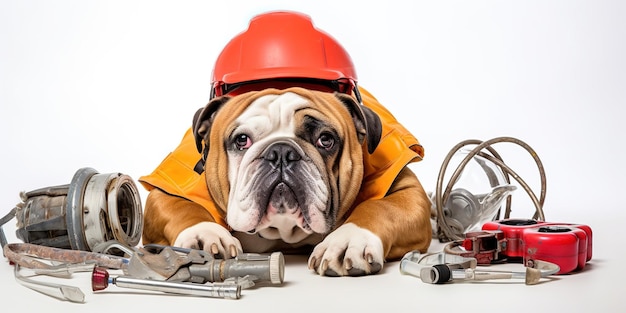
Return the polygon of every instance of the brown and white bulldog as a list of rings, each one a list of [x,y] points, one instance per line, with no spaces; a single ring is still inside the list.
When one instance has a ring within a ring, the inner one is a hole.
[[[398,259],[408,251],[416,249],[425,251],[430,243],[430,203],[418,179],[409,168],[402,169],[385,197],[355,203],[363,180],[363,145],[373,152],[381,137],[381,121],[375,113],[349,96],[296,88],[283,90],[271,89],[214,99],[194,116],[193,130],[198,149],[204,152],[207,194],[227,223],[226,227],[218,225],[218,219],[200,205],[157,189],[151,191],[146,201],[145,214],[144,242],[160,242],[188,248],[203,249],[227,258],[236,256],[240,252],[257,252],[288,251],[309,247],[309,267],[321,275],[336,276],[373,274],[380,271],[385,260]]]

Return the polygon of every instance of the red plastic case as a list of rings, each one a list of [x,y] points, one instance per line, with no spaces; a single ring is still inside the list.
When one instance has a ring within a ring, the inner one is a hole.
[[[560,268],[559,275],[583,269],[585,265],[592,257],[592,231],[589,226],[580,224],[546,222],[533,220],[517,219],[507,219],[485,223],[482,228],[485,231],[502,231],[505,239],[500,254],[509,258],[522,258],[525,265],[530,260],[541,260],[557,264]]]

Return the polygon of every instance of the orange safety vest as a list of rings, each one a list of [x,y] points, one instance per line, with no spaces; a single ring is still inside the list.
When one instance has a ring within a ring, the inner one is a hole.
[[[396,120],[394,116],[367,91],[359,86],[363,104],[378,114],[382,123],[382,133],[380,142],[373,153],[369,154],[365,148],[363,152],[364,176],[360,191],[353,206],[369,199],[379,199],[385,196],[398,174],[408,163],[422,160],[424,153],[424,149],[413,135]],[[202,156],[197,150],[194,136],[190,127],[186,132],[179,146],[165,158],[157,168],[150,174],[139,178],[139,182],[149,191],[157,187],[167,193],[187,199],[203,206],[214,217],[215,221],[223,226],[228,227],[224,217],[212,200],[205,181],[205,172],[199,174],[193,169]]]

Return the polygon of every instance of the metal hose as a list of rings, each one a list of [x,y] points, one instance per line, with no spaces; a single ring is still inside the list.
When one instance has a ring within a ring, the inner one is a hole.
[[[447,203],[450,193],[454,185],[458,180],[466,165],[477,155],[497,165],[504,172],[506,182],[510,184],[510,177],[512,177],[518,182],[531,198],[536,210],[533,219],[544,221],[545,219],[544,213],[542,208],[544,203],[546,191],[546,180],[545,171],[542,163],[536,152],[526,143],[516,138],[510,137],[499,137],[484,141],[471,139],[463,141],[453,147],[444,160],[439,172],[435,194],[435,205],[437,213],[437,220],[439,240],[443,242],[453,240],[459,240],[463,239],[462,235],[454,231],[447,223],[444,213],[444,204]],[[533,191],[528,185],[515,171],[505,164],[502,158],[492,146],[495,144],[504,142],[513,143],[523,148],[531,155],[537,166],[539,171],[541,183],[540,194],[538,198]],[[475,145],[475,147],[467,154],[454,171],[444,190],[443,183],[446,171],[453,156],[461,149],[469,145]],[[511,195],[506,199],[506,206],[504,218],[509,218],[511,210]],[[497,216],[499,220],[500,211]]]

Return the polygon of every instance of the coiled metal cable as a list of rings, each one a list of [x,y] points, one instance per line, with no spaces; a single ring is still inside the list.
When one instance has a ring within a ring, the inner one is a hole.
[[[444,242],[463,239],[463,235],[453,229],[447,223],[444,212],[444,204],[446,204],[451,191],[454,185],[458,180],[465,167],[475,156],[479,156],[495,164],[502,170],[506,183],[510,183],[510,176],[517,181],[530,197],[535,207],[535,212],[532,219],[543,221],[545,220],[543,207],[546,191],[546,180],[545,171],[542,163],[536,152],[527,144],[521,140],[511,137],[499,137],[484,141],[472,139],[462,141],[452,148],[444,160],[439,172],[435,194],[435,204],[437,215],[437,234],[440,241]],[[494,144],[505,142],[512,143],[522,147],[530,154],[538,167],[541,184],[539,198],[524,180],[512,169],[505,163],[500,155],[493,147]],[[458,151],[467,146],[476,146],[467,153],[467,154],[454,171],[444,190],[443,182],[446,171],[452,158]],[[511,210],[511,195],[506,198],[506,206],[503,218],[509,218]],[[498,211],[496,219],[500,219],[500,212]]]

